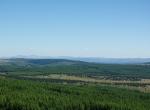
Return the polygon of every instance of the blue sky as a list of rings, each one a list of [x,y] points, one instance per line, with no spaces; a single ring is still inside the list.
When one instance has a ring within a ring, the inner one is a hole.
[[[150,57],[150,0],[0,0],[0,56],[30,55],[49,56],[63,56],[102,57]]]

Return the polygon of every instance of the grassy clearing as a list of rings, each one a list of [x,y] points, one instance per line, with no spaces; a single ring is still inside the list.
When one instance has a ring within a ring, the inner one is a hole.
[[[24,76],[24,77],[36,79],[40,79],[55,80],[73,81],[80,82],[91,83],[96,84],[94,83],[99,84],[107,84],[117,87],[125,88],[129,89],[136,90],[143,92],[150,92],[150,79],[143,79],[139,81],[122,80],[113,80],[101,79],[86,77],[72,76],[61,74],[62,75],[56,74],[52,74],[48,75],[44,75],[30,76]]]
[[[76,76],[70,75],[72,76],[61,74],[51,74],[49,75],[44,75],[30,76],[24,76],[27,77],[37,78],[50,79],[55,79],[70,80],[83,81],[87,82],[102,83],[113,83],[111,84],[115,83],[113,84],[118,83],[119,83],[122,84],[120,83],[127,84],[133,83],[138,84],[150,84],[150,79],[143,79],[139,81],[124,80],[116,80],[102,79],[93,78],[87,77],[82,77]]]

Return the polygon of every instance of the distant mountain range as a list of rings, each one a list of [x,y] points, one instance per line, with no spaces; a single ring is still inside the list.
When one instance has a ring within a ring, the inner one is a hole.
[[[149,62],[144,63],[150,65],[150,62]]]
[[[150,63],[150,58],[90,58],[92,57],[86,58],[77,58],[71,57],[73,58],[69,57],[71,58],[65,58],[67,59],[76,60],[88,62],[100,63],[105,64],[137,64]]]
[[[33,59],[60,59],[73,60],[77,61],[90,62],[94,63],[109,64],[142,64],[149,63],[150,65],[150,58],[107,58],[91,57],[76,57],[62,56],[56,57],[42,56],[38,56],[34,55],[26,56],[18,55],[20,56],[10,57],[13,58],[18,58]],[[8,59],[10,58],[6,58],[4,59]]]

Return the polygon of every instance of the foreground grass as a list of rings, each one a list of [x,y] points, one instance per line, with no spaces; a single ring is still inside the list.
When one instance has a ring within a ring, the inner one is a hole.
[[[39,82],[24,80],[18,80],[2,77],[0,79],[0,110],[149,110],[150,106],[150,94],[143,93],[136,91],[111,87],[93,85],[95,86],[89,85],[64,85],[45,82]]]

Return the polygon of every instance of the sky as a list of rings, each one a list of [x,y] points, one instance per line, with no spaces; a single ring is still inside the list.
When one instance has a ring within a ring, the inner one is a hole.
[[[150,57],[150,0],[0,0],[0,57],[4,57],[20,55],[26,55],[49,56],[63,56],[86,57],[98,57],[121,58],[143,58]]]

